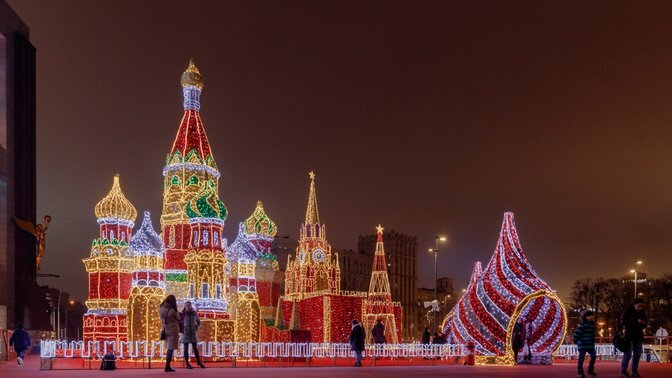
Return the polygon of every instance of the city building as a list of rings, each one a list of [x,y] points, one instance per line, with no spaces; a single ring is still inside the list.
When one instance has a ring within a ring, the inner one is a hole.
[[[433,320],[433,316],[432,307],[425,307],[425,302],[432,302],[435,298],[434,288],[426,288],[422,287],[416,289],[416,295],[417,301],[414,305],[414,312],[413,319],[414,319],[412,339],[418,340],[426,326],[432,328]],[[457,296],[455,294],[453,286],[453,279],[448,277],[442,277],[437,280],[437,297],[439,309],[436,315],[437,321],[438,326],[456,303]]]
[[[34,236],[13,225],[12,216],[35,223],[36,217],[36,142],[35,103],[35,49],[29,39],[29,29],[4,0],[0,0],[0,267],[0,287],[7,289],[0,290],[0,328],[13,328],[18,323],[23,323],[29,329],[36,329],[48,324],[48,314],[38,308],[42,303],[40,296],[27,294],[40,292],[36,280],[36,245]]]

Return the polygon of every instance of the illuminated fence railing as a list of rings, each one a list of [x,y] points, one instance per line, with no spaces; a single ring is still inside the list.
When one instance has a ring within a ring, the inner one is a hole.
[[[613,357],[619,357],[623,355],[620,351],[616,350],[614,346],[610,344],[596,344],[595,347],[596,351],[596,355],[604,357],[608,356]],[[570,357],[578,357],[578,348],[576,345],[562,344],[559,348],[555,354],[555,357],[561,357],[559,358]]]
[[[346,343],[272,343],[268,342],[256,343],[205,342],[198,342],[202,357],[220,359],[299,358],[351,358],[353,354],[350,344]],[[122,359],[159,358],[166,357],[163,341],[106,342],[90,341],[86,343],[81,341],[43,340],[41,344],[41,358],[98,358],[110,352]],[[404,344],[370,344],[366,346],[365,355],[370,357],[385,358],[433,358],[460,357],[464,355],[462,345],[426,345],[414,343]],[[180,357],[183,353],[181,344],[177,354]]]

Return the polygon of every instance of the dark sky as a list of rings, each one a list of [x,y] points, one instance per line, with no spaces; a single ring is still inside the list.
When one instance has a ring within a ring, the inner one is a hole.
[[[110,189],[113,174],[119,172],[126,195],[139,211],[150,209],[157,228],[162,198],[162,169],[182,115],[180,76],[192,56],[203,74],[202,116],[221,173],[220,196],[231,212],[226,227],[231,243],[237,223],[249,215],[260,198],[282,234],[297,237],[307,200],[309,170],[316,171],[321,220],[328,225],[330,242],[337,248],[354,248],[359,233],[373,233],[377,224],[419,237],[420,284],[431,285],[433,259],[426,251],[437,233],[448,233],[451,240],[440,256],[439,274],[455,277],[457,289],[464,286],[475,258],[488,262],[497,239],[504,210],[514,211],[523,246],[535,269],[565,298],[573,279],[592,275],[615,276],[626,273],[636,258],[645,260],[644,268],[653,276],[672,271],[672,21],[672,2],[508,2],[354,1],[258,2],[188,1],[8,1],[29,26],[38,57],[38,215],[53,214],[43,271],[65,275],[52,283],[82,298],[86,293],[86,278],[82,263],[98,230],[92,208]]]

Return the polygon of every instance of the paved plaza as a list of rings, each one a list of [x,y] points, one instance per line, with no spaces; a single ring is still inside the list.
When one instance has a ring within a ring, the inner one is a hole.
[[[37,377],[67,377],[71,378],[82,377],[144,377],[148,376],[167,377],[270,377],[290,377],[294,378],[311,377],[339,377],[343,376],[362,377],[435,377],[451,375],[461,377],[532,377],[539,378],[576,377],[575,364],[567,362],[557,363],[551,366],[474,366],[452,365],[430,366],[381,366],[375,367],[368,365],[361,368],[349,367],[293,367],[271,368],[214,368],[187,370],[175,364],[177,371],[173,373],[166,373],[161,369],[121,369],[114,371],[84,370],[39,370],[39,358],[33,355],[28,357],[26,363],[23,367],[16,366],[15,362],[7,363],[0,363],[0,377],[6,378]],[[641,375],[646,378],[672,378],[672,365],[648,363],[641,366]],[[600,378],[618,377],[618,364],[611,362],[598,363],[596,370]]]

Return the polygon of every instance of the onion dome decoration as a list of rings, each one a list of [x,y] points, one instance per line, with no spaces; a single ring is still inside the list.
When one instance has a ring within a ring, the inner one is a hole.
[[[513,328],[517,319],[522,319],[526,322],[531,323],[532,331],[530,342],[531,353],[543,363],[550,363],[553,354],[564,338],[567,325],[566,311],[561,301],[547,283],[540,278],[528,261],[523,251],[515,225],[513,212],[506,212],[504,217],[500,234],[493,256],[485,269],[481,271],[480,264],[475,265],[470,283],[466,291],[446,318],[443,328],[448,337],[449,342],[461,344],[471,341],[475,343],[477,356],[496,356],[499,363],[513,364],[512,338]]]
[[[163,257],[164,244],[160,236],[155,231],[152,225],[149,211],[145,211],[142,223],[139,229],[135,232],[130,241],[129,245],[135,256],[144,255],[159,256]]]
[[[213,181],[209,180],[202,188],[198,194],[188,203],[185,210],[188,217],[192,219],[195,218],[208,218],[221,220],[222,222],[226,220],[228,214],[227,209],[216,193],[215,185]]]
[[[255,234],[264,236],[273,237],[277,234],[277,229],[275,224],[267,215],[264,210],[262,201],[257,201],[257,205],[254,211],[251,216],[246,219],[244,223],[245,229],[246,234]]]
[[[95,214],[97,218],[115,218],[127,220],[134,222],[137,216],[137,212],[135,208],[124,195],[120,187],[119,180],[119,174],[115,174],[112,187],[109,193],[99,202],[95,205]]]
[[[202,90],[204,84],[200,73],[194,62],[193,58],[190,60],[188,68],[184,72],[181,77],[181,84],[183,87],[190,86],[194,86]]]

